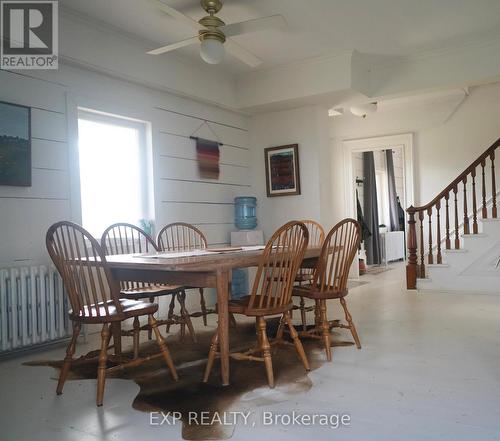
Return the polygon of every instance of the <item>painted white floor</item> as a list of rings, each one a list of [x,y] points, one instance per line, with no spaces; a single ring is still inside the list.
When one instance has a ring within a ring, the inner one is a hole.
[[[364,348],[359,351],[352,347],[335,348],[334,361],[309,374],[314,384],[309,392],[296,395],[293,401],[263,407],[261,411],[350,414],[351,426],[337,429],[314,427],[236,427],[233,440],[277,440],[286,435],[288,441],[309,439],[320,440],[495,440],[500,439],[500,296],[488,295],[422,294],[406,291],[403,287],[403,265],[398,265],[395,269],[375,276],[364,276],[363,280],[371,283],[352,289],[348,299]],[[49,378],[53,372],[50,368],[21,366],[22,362],[31,359],[62,357],[65,351],[61,348],[0,362],[0,439],[6,441],[115,440],[180,440],[180,425],[155,427],[149,425],[149,415],[132,409],[131,403],[139,388],[131,381],[107,380],[104,407],[95,408],[95,381],[67,381],[63,396],[55,396],[55,381]],[[336,307],[331,309],[334,315],[341,313]]]

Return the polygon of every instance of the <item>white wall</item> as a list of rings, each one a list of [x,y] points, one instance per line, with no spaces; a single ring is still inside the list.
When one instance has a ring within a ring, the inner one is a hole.
[[[255,191],[259,200],[258,215],[260,224],[267,236],[283,223],[291,219],[313,218],[319,220],[327,227],[345,217],[345,189],[344,160],[341,144],[343,140],[373,137],[410,132],[414,134],[415,203],[419,205],[428,202],[435,196],[500,136],[498,117],[500,113],[500,83],[471,88],[469,97],[458,94],[431,100],[407,100],[406,104],[397,107],[386,106],[385,110],[362,119],[348,115],[329,119],[325,124],[326,110],[320,107],[303,107],[292,110],[257,115],[252,118],[250,135],[253,157]],[[298,142],[299,149],[302,195],[270,198],[266,197],[264,159],[264,148]]]
[[[32,122],[31,126],[32,144],[32,187],[16,187],[0,186],[0,266],[29,263],[33,260],[38,260],[45,255],[45,231],[52,222],[70,217],[70,201],[67,132],[66,127],[66,111],[65,88],[56,84],[6,72],[0,70],[0,100],[32,107]]]
[[[334,173],[343,173],[336,165],[342,157],[341,140],[373,137],[408,132],[414,133],[415,202],[418,206],[427,203],[454,179],[474,160],[495,141],[500,137],[500,128],[497,117],[500,113],[500,83],[471,88],[469,96],[462,100],[446,100],[424,104],[412,105],[410,101],[404,106],[376,113],[363,119],[348,115],[330,119],[330,126],[332,165]],[[333,204],[335,212],[344,212],[343,192],[333,192]]]
[[[297,109],[263,114],[253,117],[251,122],[250,141],[253,152],[253,180],[255,187],[255,193],[258,199],[258,214],[259,228],[263,229],[267,238],[281,225],[293,219],[313,219],[329,225],[330,221],[326,203],[321,203],[326,195],[319,189],[322,185],[327,192],[331,187],[329,170],[325,177],[321,175],[323,156],[323,150],[328,148],[326,111],[319,107],[305,107]],[[301,186],[301,195],[267,198],[266,187],[264,148],[290,144],[299,144],[299,162]]]
[[[186,221],[199,225],[211,244],[228,243],[234,217],[233,200],[235,196],[253,194],[250,176],[251,156],[248,145],[248,121],[246,117],[236,113],[150,89],[74,67],[62,66],[58,72],[29,72],[40,78],[0,71],[0,100],[32,106],[33,185],[29,188],[0,186],[0,267],[47,262],[48,257],[45,248],[45,231],[51,223],[64,218],[80,222],[77,154],[76,106],[84,107],[150,122],[152,131],[156,225],[160,226],[172,221]],[[221,149],[221,175],[218,181],[203,181],[198,176],[194,142],[188,138],[207,118],[210,129],[204,125],[195,135],[214,138],[213,131],[224,145]]]

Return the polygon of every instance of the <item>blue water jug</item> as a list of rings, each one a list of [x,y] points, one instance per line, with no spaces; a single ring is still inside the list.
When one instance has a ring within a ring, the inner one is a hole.
[[[238,268],[232,270],[231,291],[231,299],[237,299],[247,295],[249,295],[248,272],[247,268]]]
[[[234,199],[235,203],[235,226],[239,229],[255,229],[257,225],[256,209],[257,201],[256,197],[237,197]]]

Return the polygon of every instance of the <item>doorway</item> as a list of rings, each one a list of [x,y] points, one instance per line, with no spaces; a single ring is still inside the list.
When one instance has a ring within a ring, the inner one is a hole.
[[[363,233],[363,241],[358,257],[357,271],[360,275],[366,272],[377,274],[390,270],[390,263],[404,260],[406,256],[405,236],[406,222],[406,208],[413,203],[413,167],[412,134],[343,141],[344,163],[346,172],[345,197],[347,214],[361,222]]]

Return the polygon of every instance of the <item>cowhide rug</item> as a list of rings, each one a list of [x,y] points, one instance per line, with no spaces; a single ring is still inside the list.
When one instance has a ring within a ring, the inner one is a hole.
[[[114,373],[106,378],[131,379],[139,385],[140,391],[132,403],[133,408],[145,412],[160,411],[166,413],[179,412],[182,416],[182,437],[187,440],[229,439],[233,434],[234,426],[215,423],[207,426],[189,422],[187,416],[189,412],[208,412],[213,413],[254,411],[260,407],[290,400],[294,396],[307,392],[313,385],[297,355],[294,347],[290,345],[273,347],[273,364],[276,386],[273,390],[268,387],[264,364],[256,361],[239,361],[231,360],[231,386],[225,387],[221,386],[219,364],[216,359],[208,384],[201,382],[213,329],[209,330],[197,330],[198,344],[191,343],[188,336],[182,344],[176,335],[169,336],[167,342],[179,375],[179,381],[173,381],[162,358],[158,358],[136,367]],[[80,358],[73,364],[68,380],[95,379],[97,371],[97,357],[88,358],[97,355],[98,351],[94,351]],[[230,350],[243,350],[253,346],[256,340],[254,323],[244,323],[231,330]],[[326,362],[320,341],[308,339],[302,339],[312,370],[316,369]],[[25,363],[31,366],[50,366],[56,369],[56,379],[63,360],[41,360]],[[141,344],[141,355],[158,351],[155,341]],[[345,346],[353,343],[339,341],[339,333],[332,332],[332,346]],[[268,320],[268,335],[273,337],[278,322]],[[124,337],[124,345],[129,340]],[[104,400],[106,406],[106,394]]]

